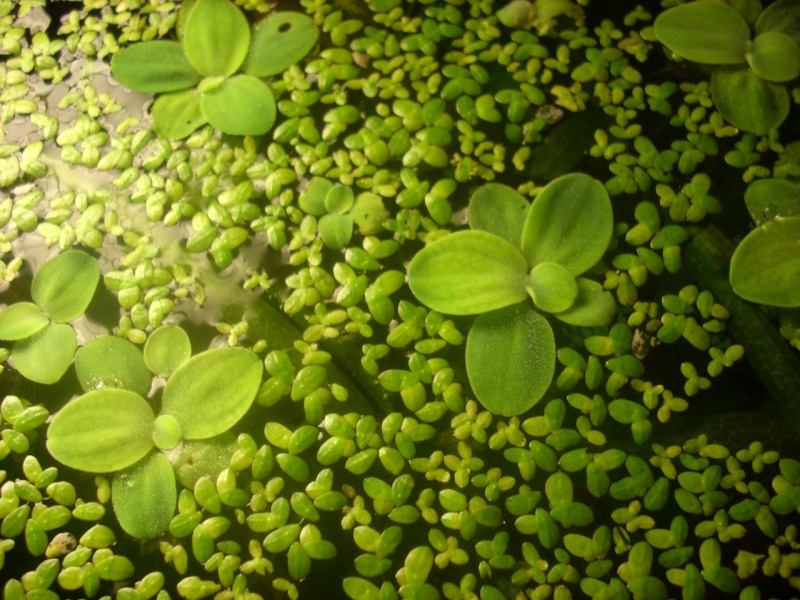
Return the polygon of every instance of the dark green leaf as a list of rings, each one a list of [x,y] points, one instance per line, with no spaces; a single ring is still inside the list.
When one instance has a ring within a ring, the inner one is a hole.
[[[752,219],[756,225],[761,225],[779,216],[783,217],[800,216],[800,186],[787,180],[767,178],[756,180],[749,184],[745,193],[745,202]]]
[[[788,115],[790,104],[790,98],[785,86],[768,82],[762,79],[745,66],[740,67],[725,67],[717,69],[712,73],[711,86],[712,99],[722,116],[734,126],[757,135],[765,135],[780,125]]]
[[[800,48],[794,40],[786,34],[774,31],[768,31],[757,36],[746,55],[747,62],[756,74],[764,79],[774,82],[787,82],[797,78],[800,73]]]
[[[756,36],[768,31],[776,31],[789,35],[796,43],[800,45],[800,5],[794,0],[779,0],[769,5],[759,16],[755,26]]]

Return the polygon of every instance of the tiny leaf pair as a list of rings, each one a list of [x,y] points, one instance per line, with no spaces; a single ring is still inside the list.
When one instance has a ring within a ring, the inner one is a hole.
[[[112,75],[128,88],[145,93],[162,94],[151,107],[155,131],[168,139],[181,139],[208,122],[224,133],[234,135],[261,135],[270,130],[276,118],[275,101],[271,91],[262,79],[279,73],[301,59],[312,49],[318,38],[318,30],[309,17],[300,13],[284,12],[271,15],[251,28],[243,12],[229,0],[195,0],[183,3],[179,15],[178,32],[183,41],[156,40],[134,44],[117,52],[112,58]]]
[[[77,343],[75,331],[67,324],[82,315],[91,301],[99,281],[100,271],[97,260],[82,251],[69,251],[61,254],[44,264],[34,276],[31,289],[32,302],[22,302],[11,305],[0,313],[0,340],[13,341],[12,355],[16,369],[26,378],[37,383],[52,384],[60,380],[69,367],[75,354]]]
[[[550,384],[555,367],[555,338],[547,319],[524,302],[529,295],[538,311],[551,314],[567,324],[579,326],[600,326],[609,324],[617,311],[614,299],[599,283],[580,276],[601,259],[612,237],[613,217],[610,201],[602,184],[584,174],[572,174],[554,180],[543,189],[531,205],[519,194],[507,186],[490,183],[478,189],[469,200],[469,221],[472,231],[457,232],[430,244],[413,258],[408,269],[409,286],[422,303],[439,312],[460,315],[479,314],[468,334],[466,353],[467,373],[474,392],[483,405],[492,412],[507,416],[524,413],[543,396]]]

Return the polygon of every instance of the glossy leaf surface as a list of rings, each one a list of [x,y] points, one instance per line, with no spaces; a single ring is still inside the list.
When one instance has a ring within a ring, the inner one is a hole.
[[[25,378],[38,383],[51,384],[58,382],[70,366],[77,346],[77,340],[74,330],[68,324],[51,323],[30,337],[18,341],[13,345],[12,354],[15,367]]]
[[[130,391],[109,389],[92,391],[71,401],[55,415],[48,430],[47,447],[53,457],[66,465],[79,470],[102,473],[120,470],[141,460],[153,447],[151,432],[155,416],[149,404],[140,396]]]
[[[699,1],[689,3],[666,10],[657,17],[654,24],[655,37],[673,52],[686,59],[696,62],[710,64],[736,64],[744,62],[745,47],[750,38],[749,26],[743,17],[732,7],[724,3]]]
[[[261,135],[270,130],[275,121],[276,111],[275,100],[268,86],[260,80],[248,75],[237,75],[224,80],[221,85],[212,91],[201,94],[200,106],[203,114],[211,125],[223,132],[232,135]]]
[[[11,341],[23,339],[31,336],[44,328],[49,322],[48,316],[35,304],[28,302],[21,302],[11,305],[4,309],[0,314],[0,340]]]
[[[85,392],[97,389],[125,389],[145,397],[151,388],[152,374],[146,367],[141,351],[128,340],[111,335],[105,335],[93,339],[79,349],[75,357],[75,368],[79,383]]]
[[[177,500],[176,484],[172,466],[161,452],[151,452],[143,460],[115,474],[112,484],[112,501],[115,515],[124,531],[135,538],[144,539],[152,539],[157,537],[167,529],[174,512]]]
[[[430,244],[414,256],[408,268],[409,285],[417,298],[429,307],[444,313],[462,315],[485,312],[520,302],[526,297],[525,286],[528,269],[522,254],[508,242],[488,233],[477,231],[455,233]]]
[[[188,136],[197,129],[209,121],[203,114],[200,107],[200,95],[193,89],[182,92],[178,92],[161,95],[155,101],[151,110],[155,131],[160,135],[170,140],[178,140]]]
[[[505,240],[519,248],[526,215],[531,204],[520,194],[508,186],[492,183],[488,183],[477,189],[470,198],[468,215],[470,228],[474,230],[483,231],[493,234]]]
[[[319,33],[311,18],[299,12],[282,11],[271,14],[253,28],[252,38],[242,71],[255,77],[262,78],[280,73],[301,60],[316,44]]]
[[[773,220],[750,232],[737,247],[731,260],[730,271],[730,282],[733,289],[737,294],[747,300],[773,306],[792,307],[800,306],[800,253],[798,249],[800,237],[800,217],[786,217]]]
[[[169,377],[181,365],[191,357],[191,343],[187,334],[182,328],[175,326],[163,326],[150,333],[144,348],[144,362],[148,369],[160,377]]]
[[[756,225],[760,225],[779,216],[785,217],[794,216],[800,216],[800,186],[787,180],[769,178],[756,180],[748,185],[744,198],[749,213]]]
[[[522,240],[522,252],[531,267],[544,262],[553,262],[561,265],[574,275],[579,275],[591,267],[602,257],[610,242],[613,228],[613,215],[610,201],[604,186],[598,181],[584,174],[576,173],[563,176],[549,183],[534,200],[525,223]]]
[[[554,372],[556,351],[554,335],[546,319],[532,309],[527,301],[513,306],[481,315],[474,323],[467,337],[466,352],[466,365],[471,388],[482,405],[493,413],[508,416],[522,414],[539,401],[549,386]]]
[[[756,74],[764,79],[774,82],[787,82],[797,78],[800,73],[800,48],[789,35],[774,31],[770,31],[757,36],[746,56],[747,62]]]
[[[200,81],[201,77],[188,60],[181,44],[177,42],[164,40],[154,40],[149,42],[136,43],[120,50],[113,55],[111,65],[112,75],[127,88],[144,93],[159,93],[183,90],[194,86]]]
[[[739,68],[731,67],[717,69],[712,73],[711,84],[712,99],[717,108],[726,120],[736,127],[760,135],[765,135],[780,125],[788,115],[790,107],[789,94],[784,86],[768,82],[759,77],[745,66]]]
[[[246,17],[238,7],[228,0],[198,0],[188,16],[183,34],[183,42],[187,58],[196,71],[205,77],[222,76],[227,77],[236,72],[244,61],[250,42],[250,30]]]
[[[53,321],[65,323],[74,320],[86,310],[93,296],[100,277],[100,270],[96,259],[81,251],[67,251],[46,262],[35,274],[31,286],[31,293],[33,301],[48,314]]]
[[[179,422],[184,439],[204,439],[226,431],[244,416],[251,405],[261,383],[262,363],[256,354],[248,350],[237,348],[219,348],[200,353],[184,363],[176,370],[167,383],[162,400],[162,414],[172,415]]]

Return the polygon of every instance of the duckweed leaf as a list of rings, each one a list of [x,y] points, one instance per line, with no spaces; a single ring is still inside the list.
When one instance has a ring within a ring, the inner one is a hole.
[[[319,32],[312,19],[302,13],[286,11],[280,11],[272,14],[260,22],[253,28],[252,39],[243,67],[244,72],[255,77],[263,78],[282,72],[292,65],[300,61],[316,44]]]
[[[500,237],[519,248],[526,214],[531,204],[520,194],[508,186],[492,183],[488,183],[477,189],[470,198],[468,215],[470,228],[477,231],[484,231]]]
[[[425,583],[432,567],[434,557],[431,548],[427,546],[417,546],[407,554],[404,565],[404,574],[408,584],[420,584]]]
[[[785,86],[765,81],[745,66],[740,67],[725,67],[717,69],[711,75],[711,93],[715,105],[724,118],[734,126],[757,135],[765,135],[780,125],[788,115],[790,107],[790,98]]]
[[[784,217],[795,216],[800,216],[800,186],[787,180],[767,178],[754,181],[748,185],[744,198],[749,213],[756,225],[761,225],[778,216]]]
[[[610,242],[613,228],[613,215],[610,201],[604,186],[598,181],[584,174],[576,173],[563,176],[549,183],[534,200],[524,226],[521,246],[523,254],[531,267],[544,262],[553,262],[561,265],[574,275],[579,275],[591,267],[602,257]]]
[[[93,339],[79,349],[75,357],[75,368],[79,383],[85,392],[102,388],[110,389],[121,388],[131,391],[141,396],[146,396],[150,390],[152,375],[146,366],[140,350],[126,339],[111,335],[105,335]]]
[[[746,56],[747,62],[756,74],[766,80],[776,82],[787,82],[797,78],[800,73],[800,48],[794,40],[786,34],[774,31],[768,31],[757,36]]]
[[[196,483],[202,476],[215,480],[222,471],[227,468],[232,455],[238,448],[235,436],[230,432],[226,432],[220,435],[200,441],[185,441],[173,450],[166,453],[172,464],[178,482],[185,487],[193,489]]]
[[[162,326],[151,333],[144,347],[144,362],[149,370],[159,376],[167,378],[180,366],[191,357],[191,343],[187,334],[182,328],[175,326]]]
[[[201,94],[200,105],[203,113],[210,124],[224,133],[232,135],[260,135],[269,131],[274,123],[276,114],[275,100],[268,86],[260,80],[248,75],[237,75],[224,80],[217,88]]]
[[[581,277],[576,278],[578,290],[577,296],[571,307],[565,311],[555,314],[558,319],[570,325],[589,327],[604,326],[612,323],[617,311],[617,305],[614,297],[597,282]]]
[[[745,48],[750,38],[749,26],[743,17],[730,5],[719,2],[701,2],[689,2],[662,12],[654,21],[654,31],[657,38],[673,52],[686,59],[696,62],[710,64],[735,64],[744,62]],[[709,27],[708,23],[713,23],[714,27]]]
[[[125,86],[136,91],[146,93],[159,93],[177,91],[193,87],[200,81],[201,77],[188,60],[182,45],[178,42],[162,40],[151,41],[133,44],[114,53],[111,64],[112,75]]]
[[[800,217],[786,217],[773,220],[750,232],[737,247],[732,257],[730,267],[730,282],[733,289],[738,295],[747,300],[773,306],[790,307],[800,306],[800,254],[797,250],[800,237]]]
[[[261,382],[262,363],[256,354],[249,350],[238,348],[218,348],[198,354],[181,365],[171,376],[164,391],[162,402],[162,414],[172,415],[178,421],[185,439],[205,439],[226,431],[243,417],[254,400]]]
[[[35,274],[31,286],[31,293],[33,301],[48,314],[53,321],[64,323],[74,320],[86,310],[93,296],[100,277],[100,270],[96,259],[81,251],[67,251],[46,262]]]
[[[200,96],[193,88],[187,91],[164,94],[156,99],[151,110],[155,131],[160,135],[170,140],[177,140],[187,137],[198,128],[207,123],[208,119],[203,114],[200,107]]]
[[[228,0],[198,0],[187,18],[183,34],[183,42],[187,58],[196,71],[205,77],[220,76],[227,77],[236,72],[243,63],[250,44],[250,29],[246,18],[240,9]]]
[[[77,346],[76,334],[70,325],[60,323],[51,323],[30,337],[18,341],[13,345],[12,354],[15,367],[25,378],[38,383],[51,384],[58,382],[70,366]]]
[[[563,312],[572,306],[578,296],[578,285],[575,279],[566,268],[556,263],[547,262],[536,265],[530,272],[526,289],[539,309],[546,312]]]
[[[115,474],[112,484],[112,501],[115,515],[124,531],[135,538],[144,539],[152,539],[157,537],[167,529],[174,512],[177,500],[177,494],[173,469],[167,458],[161,452],[152,452],[142,460]]]
[[[53,457],[66,465],[79,470],[102,473],[116,471],[132,465],[144,457],[153,447],[151,432],[155,416],[151,407],[141,396],[126,390],[103,389],[90,392],[71,401],[55,415],[49,427],[47,435],[47,447]]]
[[[0,340],[9,341],[14,341],[30,337],[48,325],[49,321],[47,314],[35,304],[28,302],[20,302],[9,306],[0,313]]]
[[[413,293],[425,304],[437,311],[459,315],[474,314],[493,310],[521,302],[526,297],[525,286],[528,268],[521,253],[510,243],[491,234],[479,231],[457,232],[430,244],[414,256],[408,268],[409,284]]]
[[[337,184],[330,189],[325,196],[325,208],[328,213],[333,214],[343,214],[350,210],[354,203],[354,195],[352,189],[348,186]]]
[[[339,214],[331,214],[322,216],[318,223],[318,229],[320,237],[325,246],[332,250],[337,251],[342,249],[349,243],[352,236],[353,228],[353,219],[349,215]]]
[[[556,351],[554,335],[546,319],[534,311],[524,302],[513,306],[481,315],[477,318],[468,335],[466,349],[466,366],[470,383],[477,398],[490,412],[506,416],[521,414],[525,412],[539,401],[549,386],[554,372]]]

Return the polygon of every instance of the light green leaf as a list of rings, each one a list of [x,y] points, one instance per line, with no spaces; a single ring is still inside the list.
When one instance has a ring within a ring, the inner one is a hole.
[[[756,74],[764,79],[774,82],[787,82],[797,78],[800,73],[800,48],[794,40],[786,34],[774,31],[768,31],[757,36],[746,55],[747,62]]]
[[[170,93],[159,96],[154,103],[151,110],[155,132],[170,140],[177,140],[187,137],[198,128],[207,123],[207,119],[203,114],[200,107],[200,95],[194,90]]]
[[[51,323],[32,336],[16,342],[13,347],[12,352],[15,369],[26,378],[37,383],[50,384],[58,382],[70,366],[77,346],[77,341],[75,333],[71,326],[64,324],[55,324]]]
[[[380,600],[381,596],[379,588],[369,581],[358,577],[346,577],[343,582],[343,588],[348,597],[354,600]]]
[[[231,135],[262,135],[271,129],[275,121],[276,109],[274,98],[268,86],[260,80],[248,75],[237,75],[224,80],[220,86],[213,90],[202,94],[200,102],[202,111],[210,124],[224,133]]]
[[[66,323],[75,319],[85,311],[91,301],[100,278],[100,270],[96,259],[81,251],[67,251],[46,262],[35,274],[31,286],[32,300],[56,322]]]
[[[111,335],[105,335],[93,339],[79,349],[75,357],[75,368],[79,383],[85,392],[97,389],[125,389],[145,397],[150,390],[152,375],[146,366],[140,350],[128,340]]]
[[[142,460],[115,474],[112,484],[112,502],[115,514],[123,530],[133,537],[145,540],[153,539],[165,532],[174,513],[177,500],[176,484],[172,466],[161,452],[151,452]]]
[[[730,267],[730,282],[734,292],[746,300],[774,306],[789,307],[800,307],[800,253],[798,249],[800,237],[800,217],[787,217],[775,219],[750,232],[737,247],[732,257]]]
[[[253,29],[252,40],[242,69],[246,74],[261,78],[280,73],[301,60],[314,46],[320,33],[310,17],[298,12],[280,11],[272,14],[260,22]]]
[[[206,477],[214,481],[223,470],[228,467],[231,456],[238,448],[235,436],[229,431],[215,437],[196,441],[185,441],[173,450],[166,453],[173,466],[177,480],[183,486],[189,489],[193,489],[197,481],[202,477]]]
[[[526,219],[521,245],[523,254],[531,267],[544,262],[553,262],[561,265],[574,275],[579,275],[595,264],[604,254],[611,239],[613,227],[613,215],[610,201],[604,186],[598,181],[584,174],[575,173],[563,176],[549,183],[535,199]]]
[[[425,583],[432,567],[434,558],[432,549],[428,546],[417,546],[410,551],[406,556],[404,566],[405,577],[408,584],[420,584]]]
[[[324,199],[325,209],[329,214],[343,214],[350,210],[354,203],[354,195],[352,189],[348,186],[337,184],[330,188],[326,194]]]
[[[765,81],[745,66],[740,67],[725,67],[714,70],[711,79],[711,94],[715,105],[724,118],[734,126],[757,135],[765,135],[780,126],[787,116],[790,108],[790,98],[785,86]]]
[[[332,250],[337,251],[345,247],[349,243],[352,236],[353,228],[353,219],[349,215],[339,214],[331,214],[322,216],[318,223],[318,230],[320,238],[326,247]]]
[[[592,327],[609,325],[613,320],[617,311],[617,304],[612,294],[603,289],[602,285],[594,281],[579,276],[576,280],[578,288],[578,295],[572,306],[565,311],[555,314],[558,319],[571,325],[586,327]]]
[[[246,17],[238,7],[228,0],[198,0],[187,18],[183,34],[183,42],[187,58],[196,71],[205,77],[220,76],[227,77],[236,72],[243,63],[250,44],[250,30]]]
[[[549,387],[555,367],[555,339],[551,328],[546,319],[531,308],[526,301],[513,306],[482,315],[476,319],[468,335],[466,349],[466,366],[471,387],[481,404],[491,412],[505,416],[518,415],[524,413],[539,401]]]
[[[141,397],[131,391],[110,389],[92,391],[69,402],[53,418],[47,433],[47,447],[53,457],[68,466],[80,470],[99,473],[116,471],[132,465],[143,458],[153,447],[151,432],[155,416],[149,404]]]
[[[800,46],[800,4],[795,0],[778,0],[769,5],[759,16],[755,26],[755,32],[757,36],[768,31],[776,31],[789,35]]]
[[[408,268],[409,286],[418,299],[431,308],[444,313],[461,315],[481,313],[521,302],[526,296],[525,286],[528,269],[522,254],[510,243],[491,234],[479,231],[457,232],[430,244],[414,256]]]
[[[263,367],[258,355],[249,350],[238,348],[218,348],[201,353],[189,359],[176,370],[167,383],[162,400],[162,414],[173,415],[180,425],[184,439],[202,439],[211,437],[226,431],[242,418],[252,404],[260,385]]]
[[[9,306],[0,313],[0,340],[11,341],[15,341],[29,337],[42,330],[49,322],[47,314],[35,304],[28,302],[20,302]]]
[[[160,377],[169,377],[176,369],[191,357],[191,344],[188,336],[184,330],[177,326],[163,326],[150,333],[144,348],[144,361],[148,369]]]
[[[734,8],[721,2],[710,2],[700,1],[689,3],[666,10],[657,17],[654,23],[654,31],[657,38],[673,52],[686,59],[696,62],[710,64],[736,64],[744,62],[745,48],[750,38],[750,31],[747,22]]]
[[[500,237],[519,248],[526,216],[531,204],[520,194],[508,186],[492,183],[488,183],[477,189],[470,198],[468,215],[470,228],[474,230],[484,231]]]
[[[127,88],[144,93],[159,93],[183,90],[197,85],[201,77],[188,61],[182,45],[178,42],[163,40],[154,40],[133,44],[116,52],[113,56],[111,64],[112,75]]]
[[[333,188],[334,184],[330,180],[320,177],[313,177],[304,191],[299,195],[298,204],[301,210],[310,215],[317,216],[321,216],[327,213],[326,202],[327,195]]]
[[[164,450],[170,450],[176,447],[180,443],[182,434],[180,426],[176,419],[170,415],[159,415],[154,422],[152,436],[153,441],[157,448]]]
[[[531,270],[526,288],[538,309],[547,312],[563,312],[572,306],[578,296],[578,286],[575,279],[566,268],[556,263],[545,262],[539,264]]]
[[[767,178],[769,179],[758,179],[749,184],[745,193],[744,199],[751,217],[756,225],[761,225],[779,216],[783,217],[800,216],[800,186],[787,180]]]

